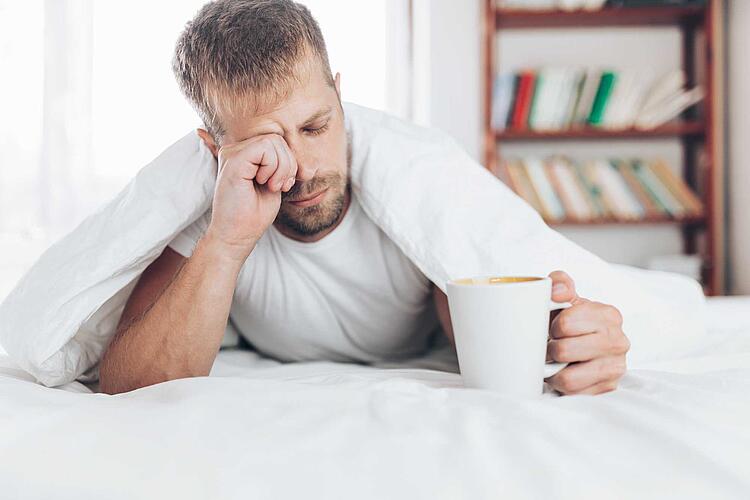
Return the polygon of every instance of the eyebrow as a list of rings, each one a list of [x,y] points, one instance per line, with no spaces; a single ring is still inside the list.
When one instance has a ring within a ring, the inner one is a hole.
[[[307,127],[312,124],[317,120],[326,115],[331,113],[332,109],[331,105],[321,109],[316,112],[305,121],[299,128],[303,128]]]

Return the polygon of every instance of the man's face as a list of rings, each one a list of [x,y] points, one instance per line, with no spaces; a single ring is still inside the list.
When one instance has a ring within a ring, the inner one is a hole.
[[[223,137],[223,143],[239,142],[254,136],[271,133],[282,135],[298,163],[297,183],[287,192],[282,194],[281,206],[274,224],[282,226],[301,236],[313,236],[333,226],[338,220],[344,208],[348,183],[347,138],[343,113],[339,97],[339,74],[336,75],[335,89],[328,85],[318,64],[314,64],[309,76],[302,85],[297,86],[284,100],[272,106],[257,106],[260,110],[252,116],[242,116],[224,121],[226,132]]]

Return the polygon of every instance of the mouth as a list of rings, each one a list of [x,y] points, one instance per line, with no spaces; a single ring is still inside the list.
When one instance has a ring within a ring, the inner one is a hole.
[[[316,205],[322,201],[328,189],[329,188],[325,188],[317,193],[315,193],[305,198],[297,200],[288,200],[289,203],[297,207],[301,208]]]

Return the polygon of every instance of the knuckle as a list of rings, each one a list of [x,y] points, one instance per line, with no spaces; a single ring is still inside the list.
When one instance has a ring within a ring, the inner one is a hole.
[[[553,360],[560,362],[566,362],[570,361],[570,349],[568,343],[559,341],[552,341],[550,347],[550,354]]]
[[[622,325],[623,319],[622,315],[619,309],[611,305],[605,305],[605,313],[607,318],[611,323],[619,326]]]
[[[571,326],[571,316],[569,312],[572,307],[565,310],[558,315],[557,320],[557,325],[561,333],[569,333]]]
[[[628,353],[631,347],[631,343],[627,336],[623,333],[621,333],[620,338],[620,349],[622,354]]]
[[[563,370],[556,376],[555,383],[556,388],[561,392],[566,393],[571,393],[574,389],[574,381],[571,376],[569,372]]]

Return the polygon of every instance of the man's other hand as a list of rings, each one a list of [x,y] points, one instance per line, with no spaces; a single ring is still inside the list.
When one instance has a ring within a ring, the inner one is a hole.
[[[615,390],[626,369],[626,354],[631,346],[622,329],[623,318],[619,310],[614,306],[592,301],[578,296],[572,279],[567,273],[558,270],[548,274],[553,283],[552,298],[555,302],[570,302],[572,306],[556,313],[551,322],[547,350],[547,360],[571,363],[555,375],[545,380],[557,391],[565,395],[580,394],[598,394]]]

